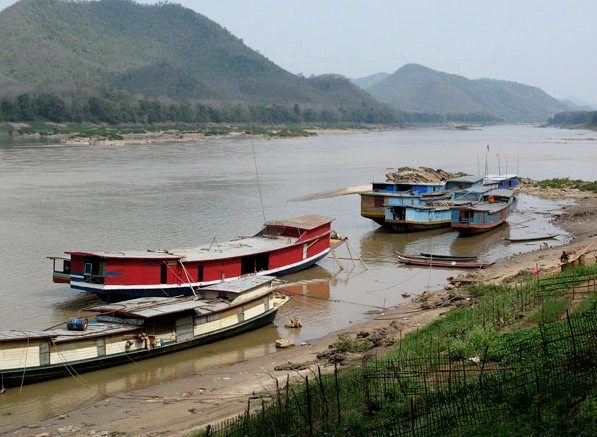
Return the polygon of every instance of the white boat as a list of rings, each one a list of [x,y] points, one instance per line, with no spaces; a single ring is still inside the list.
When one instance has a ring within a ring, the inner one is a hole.
[[[64,325],[41,331],[15,330],[0,332],[0,380],[2,388],[15,387],[133,362],[220,340],[252,330],[272,322],[279,308],[290,299],[278,289],[280,281],[270,276],[250,276],[201,288],[196,296],[164,297],[147,297],[109,304],[101,304],[86,308],[82,312],[97,314],[92,321],[83,316],[69,319]]]

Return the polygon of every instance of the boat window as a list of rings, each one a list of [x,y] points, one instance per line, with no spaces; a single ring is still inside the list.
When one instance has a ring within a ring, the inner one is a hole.
[[[204,279],[204,267],[203,265],[199,265],[198,268],[197,276],[197,280],[198,282],[202,282]]]

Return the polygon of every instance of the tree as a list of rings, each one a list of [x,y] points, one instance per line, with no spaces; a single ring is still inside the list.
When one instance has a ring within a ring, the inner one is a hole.
[[[19,117],[20,121],[33,121],[35,117],[33,103],[29,94],[22,94],[17,97],[17,102],[19,113]]]
[[[40,117],[49,121],[56,122],[64,122],[70,120],[70,115],[68,112],[65,102],[59,97],[53,94],[43,93],[34,98],[34,105],[36,114]]]

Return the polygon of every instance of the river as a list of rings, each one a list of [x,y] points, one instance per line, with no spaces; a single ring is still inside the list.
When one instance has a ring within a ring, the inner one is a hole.
[[[463,239],[448,229],[411,234],[391,234],[360,215],[360,198],[356,194],[329,196],[343,189],[385,180],[385,173],[404,166],[423,166],[454,172],[483,173],[486,160],[490,173],[514,173],[534,179],[566,178],[589,180],[597,179],[597,134],[589,131],[519,126],[497,126],[469,130],[417,129],[320,135],[306,138],[274,139],[239,137],[216,138],[195,142],[112,145],[61,144],[15,136],[0,136],[0,235],[2,254],[0,261],[0,330],[48,328],[78,314],[79,309],[97,300],[51,281],[51,261],[45,258],[69,250],[89,251],[158,248],[186,248],[213,241],[224,241],[256,232],[264,221],[306,214],[318,214],[335,217],[334,229],[351,243],[338,250],[341,266],[330,256],[312,269],[283,278],[301,284],[295,289],[302,293],[281,309],[274,324],[236,338],[167,356],[70,378],[9,390],[0,396],[2,430],[25,421],[40,420],[111,395],[177,378],[254,356],[275,352],[274,341],[278,338],[294,338],[297,343],[329,334],[368,317],[367,312],[404,303],[401,293],[408,292],[415,296],[428,289],[439,290],[455,271],[398,266],[393,253],[426,251],[477,255],[490,261],[511,253],[534,249],[531,245],[505,244],[504,237],[521,233],[560,234],[551,244],[564,244],[571,237],[548,222],[545,215],[567,202],[520,195],[517,211],[505,226],[484,235]],[[290,317],[301,317],[302,329],[287,331],[283,323]]]

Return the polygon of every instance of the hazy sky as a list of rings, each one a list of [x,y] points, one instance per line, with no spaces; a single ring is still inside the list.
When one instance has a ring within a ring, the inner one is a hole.
[[[204,15],[227,29],[247,45],[288,71],[306,76],[335,72],[353,79],[381,72],[392,73],[407,63],[418,63],[435,70],[460,75],[470,79],[487,78],[506,80],[539,87],[555,98],[577,97],[597,105],[597,0],[246,0],[179,0],[173,1]],[[0,9],[13,4],[15,0],[0,0]],[[138,3],[155,4],[156,0],[137,0]]]

